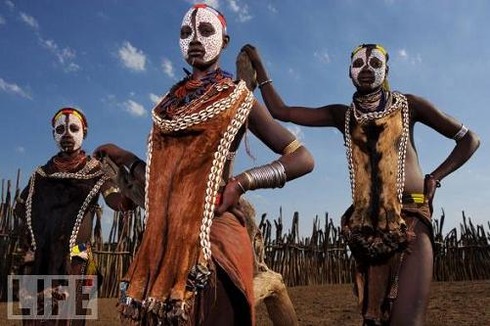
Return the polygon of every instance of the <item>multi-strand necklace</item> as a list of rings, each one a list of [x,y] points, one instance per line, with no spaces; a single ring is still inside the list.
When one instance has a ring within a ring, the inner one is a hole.
[[[352,198],[355,199],[355,188],[356,190],[354,163],[353,164],[352,143],[350,128],[351,113],[359,124],[364,124],[370,121],[380,119],[389,115],[398,110],[402,110],[402,129],[401,138],[398,147],[397,174],[396,181],[397,195],[401,204],[405,181],[405,162],[409,133],[409,116],[407,99],[403,94],[396,92],[381,91],[381,97],[377,94],[371,97],[367,108],[359,105],[364,102],[355,97],[351,107],[346,111],[345,118],[345,141],[351,187]],[[378,97],[379,101],[377,103],[373,99]],[[374,108],[378,109],[375,111],[370,111]],[[384,97],[384,104],[382,100]]]
[[[231,74],[219,68],[208,73],[203,77],[199,79],[193,79],[191,74],[186,77],[174,86],[173,86],[164,99],[155,109],[162,118],[170,119],[177,115],[181,114],[185,111],[187,115],[192,108],[188,105],[206,94],[209,98],[209,92],[214,93],[213,85],[224,83],[232,83],[232,74]]]

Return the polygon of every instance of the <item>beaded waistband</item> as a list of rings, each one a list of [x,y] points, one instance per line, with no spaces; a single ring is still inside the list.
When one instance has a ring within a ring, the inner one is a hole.
[[[404,193],[402,197],[402,203],[413,203],[422,204],[425,202],[425,198],[424,194],[420,193]]]

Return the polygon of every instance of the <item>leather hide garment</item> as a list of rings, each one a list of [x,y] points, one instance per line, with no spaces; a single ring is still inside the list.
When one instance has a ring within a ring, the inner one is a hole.
[[[187,107],[179,108],[178,113],[169,117],[166,113],[153,110],[153,127],[149,137],[148,160],[146,176],[146,198],[145,202],[147,222],[141,245],[124,279],[128,284],[126,295],[131,305],[127,304],[122,307],[123,315],[131,315],[137,319],[151,311],[164,320],[172,317],[171,309],[184,310],[184,314],[188,314],[197,290],[189,288],[190,272],[196,267],[207,269],[209,262],[203,254],[203,241],[209,240],[209,234],[219,187],[223,182],[223,173],[225,161],[231,143],[246,119],[253,103],[253,94],[247,90],[244,82],[235,83],[228,77],[214,84],[201,96],[187,104]]]
[[[353,200],[353,204],[342,216],[342,233],[348,243],[356,262],[356,279],[355,284],[361,310],[365,320],[370,320],[376,324],[389,319],[391,303],[396,297],[396,281],[404,253],[413,235],[410,225],[404,220],[400,195],[404,186],[404,170],[406,147],[400,145],[408,141],[408,105],[404,95],[393,92],[391,107],[392,112],[378,118],[362,120],[354,117],[354,108],[349,109],[346,115],[346,136]]]

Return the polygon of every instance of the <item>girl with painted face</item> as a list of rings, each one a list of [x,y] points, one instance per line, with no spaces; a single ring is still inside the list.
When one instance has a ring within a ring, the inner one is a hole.
[[[140,247],[121,285],[122,293],[121,310],[123,319],[131,321],[137,316],[143,325],[147,321],[166,324],[193,325],[254,325],[253,272],[253,248],[245,226],[245,214],[238,198],[248,190],[281,187],[288,181],[310,172],[313,167],[312,157],[305,147],[286,129],[273,119],[264,107],[258,102],[242,80],[234,80],[232,75],[219,67],[219,59],[222,49],[229,43],[224,16],[204,3],[193,6],[184,16],[180,33],[180,48],[185,59],[193,68],[192,72],[176,83],[152,111],[153,127],[149,136],[147,165],[133,154],[112,144],[103,145],[96,150],[95,156],[108,156],[117,164],[126,166],[134,183],[131,189],[140,189],[146,195],[139,205],[144,205],[148,222]],[[233,160],[247,128],[279,156],[273,163],[250,169],[233,177]],[[296,324],[292,312],[286,318],[285,324]]]
[[[356,89],[350,105],[332,104],[314,108],[286,105],[276,91],[257,51],[252,45],[246,45],[242,50],[248,54],[255,69],[260,90],[268,109],[276,119],[305,126],[335,127],[344,135],[351,188],[352,204],[341,218],[342,232],[355,258],[357,267],[355,279],[364,325],[420,325],[424,323],[432,274],[433,258],[431,218],[433,197],[441,180],[465,163],[479,147],[479,137],[455,119],[445,114],[428,101],[419,97],[390,90],[387,81],[388,65],[388,54],[382,46],[375,44],[363,44],[352,50],[349,74]],[[455,147],[444,161],[431,173],[423,174],[413,142],[415,122],[423,123],[445,137],[455,141]]]
[[[132,202],[121,194],[117,186],[103,169],[100,162],[86,154],[81,147],[88,127],[86,118],[80,110],[68,106],[57,111],[51,119],[52,133],[60,151],[33,171],[27,185],[16,199],[15,214],[22,221],[20,231],[20,246],[19,251],[24,253],[24,264],[21,268],[23,274],[42,275],[91,275],[97,272],[92,252],[92,234],[98,234],[93,229],[93,220],[99,208],[98,199],[102,196],[107,206],[115,210],[125,211],[134,208]],[[36,313],[51,315],[52,311],[47,311],[43,298],[48,293],[53,299],[53,307],[58,306],[57,299],[62,295],[67,295],[77,301],[77,305],[82,305],[82,298],[74,290],[75,286],[65,287],[67,292],[61,292],[50,284],[46,284],[46,288],[40,288],[38,307],[42,307]],[[83,325],[83,315],[75,315],[59,314],[61,320],[74,318]],[[76,323],[65,320],[56,322],[46,321],[51,325],[71,325]],[[29,315],[25,315],[25,321],[33,317]]]
[[[350,76],[354,84],[358,90],[358,92],[367,93],[375,91],[387,81],[388,65],[387,67],[388,56],[387,52],[379,45],[363,45],[354,50],[351,55]]]
[[[86,118],[82,112],[73,108],[62,108],[52,117],[53,137],[61,152],[74,152],[81,149],[83,141],[86,136],[88,127]]]
[[[224,16],[213,8],[203,4],[199,4],[192,7],[185,15],[183,19],[180,34],[180,49],[185,60],[192,66],[202,70],[207,69],[217,63],[221,50],[225,48],[229,41],[229,37],[226,32],[226,22]]]

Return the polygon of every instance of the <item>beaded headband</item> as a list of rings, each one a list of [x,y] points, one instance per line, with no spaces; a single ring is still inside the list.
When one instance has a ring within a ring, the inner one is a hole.
[[[226,20],[223,14],[217,10],[206,4],[202,3],[200,4],[196,4],[191,8],[198,9],[205,9],[211,12],[215,15],[216,15],[220,22],[221,22],[223,29],[224,36],[225,35],[227,35],[227,27]]]
[[[56,121],[60,116],[65,115],[72,114],[79,118],[82,123],[84,131],[87,131],[88,127],[88,124],[85,115],[79,110],[75,108],[70,107],[67,107],[60,109],[53,117],[51,121],[52,127],[54,127]]]
[[[373,48],[378,50],[386,57],[386,61],[388,61],[389,57],[389,55],[385,48],[382,45],[378,44],[361,44],[354,49],[351,54],[351,58],[358,52],[362,49],[365,48]]]

